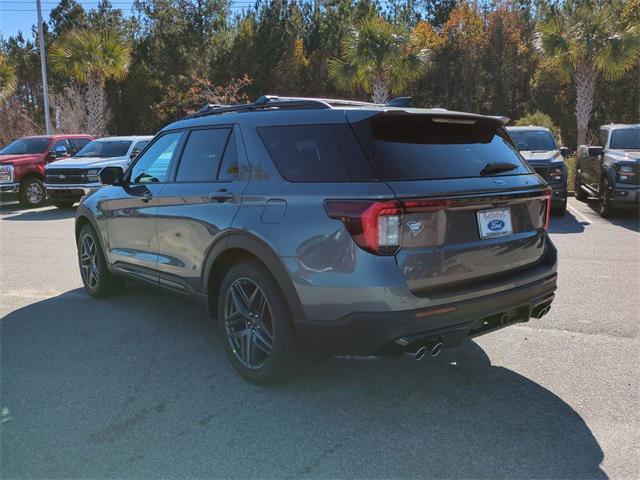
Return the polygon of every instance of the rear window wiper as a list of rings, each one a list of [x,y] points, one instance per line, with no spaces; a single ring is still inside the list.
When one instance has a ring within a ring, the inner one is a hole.
[[[502,162],[495,163],[487,163],[480,172],[480,175],[484,176],[513,170],[518,168],[518,165],[510,163]]]

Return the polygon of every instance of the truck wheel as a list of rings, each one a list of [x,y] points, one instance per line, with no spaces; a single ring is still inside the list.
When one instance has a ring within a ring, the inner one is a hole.
[[[39,178],[32,177],[23,181],[20,186],[19,197],[20,204],[23,206],[32,208],[39,207],[43,204],[46,198],[45,190],[42,182]]]
[[[233,366],[246,381],[258,384],[272,384],[284,380],[288,375],[301,361],[301,350],[293,328],[292,315],[284,297],[272,278],[259,264],[251,262],[243,262],[232,267],[226,275],[219,290],[218,309],[218,323],[225,350]]]
[[[565,199],[562,205],[558,207],[552,208],[551,213],[552,215],[557,216],[563,217],[565,215],[567,206],[567,199]]]
[[[607,178],[602,178],[599,189],[599,205],[598,210],[601,217],[605,218],[609,218],[615,214],[615,209],[611,203],[611,194],[609,186],[609,182]]]
[[[576,172],[574,183],[574,188],[575,196],[576,200],[583,202],[587,202],[588,198],[587,194],[585,192],[581,187],[581,183],[579,179],[579,174],[580,173]]]
[[[54,201],[53,204],[56,207],[60,209],[68,209],[72,208],[75,203],[76,202],[72,200],[70,201]]]
[[[116,293],[119,287],[123,285],[123,280],[112,275],[108,268],[101,246],[96,233],[89,223],[82,228],[78,238],[78,259],[82,280],[86,291],[93,297],[105,297]]]

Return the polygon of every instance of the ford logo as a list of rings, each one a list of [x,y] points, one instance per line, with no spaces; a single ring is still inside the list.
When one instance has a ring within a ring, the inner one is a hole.
[[[505,225],[504,221],[500,220],[491,220],[487,225],[488,228],[493,231],[497,231],[503,229]]]

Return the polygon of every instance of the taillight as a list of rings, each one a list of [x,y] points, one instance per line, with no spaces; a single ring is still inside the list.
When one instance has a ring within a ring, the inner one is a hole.
[[[546,191],[546,203],[545,222],[544,227],[545,231],[547,231],[549,227],[552,204],[552,190],[550,189]]]
[[[394,255],[400,247],[402,216],[402,205],[396,201],[359,201],[337,200],[326,200],[325,209],[329,217],[342,221],[357,245],[370,252],[381,255]]]

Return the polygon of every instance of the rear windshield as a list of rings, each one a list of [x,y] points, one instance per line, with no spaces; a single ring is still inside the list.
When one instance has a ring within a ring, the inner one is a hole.
[[[531,173],[529,168],[512,144],[503,128],[493,120],[444,118],[421,115],[411,115],[383,114],[353,124],[354,129],[366,153],[383,180],[413,180],[475,177],[482,176],[481,171],[492,164],[512,164],[514,168],[507,171],[492,173],[492,175],[510,175]]]
[[[543,130],[510,130],[509,133],[516,144],[519,151],[551,151],[557,149],[555,142],[550,132]]]
[[[611,149],[640,149],[640,128],[626,128],[624,129],[617,129],[613,130],[610,146]]]

